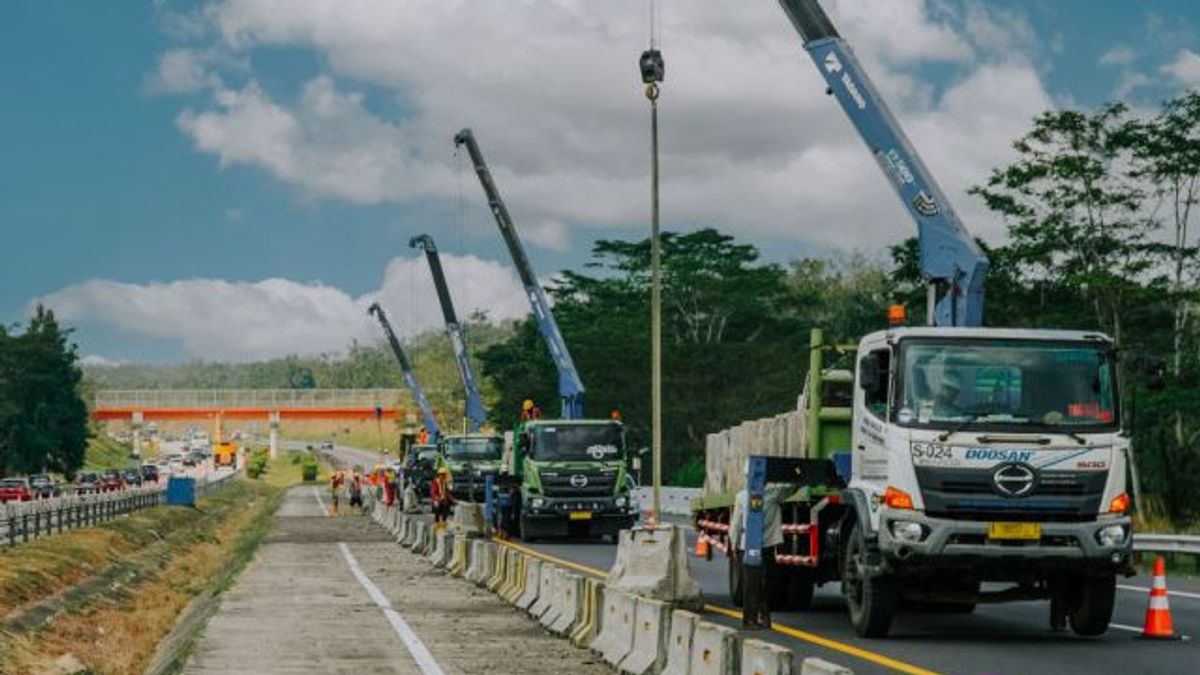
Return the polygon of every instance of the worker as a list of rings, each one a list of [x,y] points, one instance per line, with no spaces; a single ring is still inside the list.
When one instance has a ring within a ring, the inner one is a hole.
[[[363,478],[358,470],[354,470],[350,478],[347,482],[347,490],[349,494],[349,505],[355,513],[361,515],[363,512]]]
[[[339,502],[339,491],[344,480],[344,476],[342,470],[338,470],[333,472],[330,479],[331,497],[331,503],[330,516],[334,517],[338,516]]]
[[[427,445],[429,442],[429,434],[426,429],[422,428],[418,434],[417,441],[419,445]]]
[[[396,473],[394,469],[389,467],[384,474],[384,498],[385,506],[390,510],[395,502],[396,488]]]
[[[527,399],[522,403],[521,422],[536,420],[541,418],[541,413],[540,408],[537,407],[532,400]]]
[[[435,519],[435,533],[446,529],[446,523],[451,513],[451,509],[454,502],[451,490],[451,471],[446,467],[442,467],[437,470],[435,479],[430,483],[430,493],[431,503]]]
[[[762,564],[756,568],[743,567],[743,604],[746,608],[744,626],[748,628],[771,628],[767,580],[772,577],[777,549],[784,542],[780,504],[796,491],[795,486],[771,483],[765,487],[763,503]],[[746,525],[748,513],[748,490],[742,489],[736,495],[730,525],[729,536],[736,549],[736,554],[730,564],[741,565],[746,547]]]

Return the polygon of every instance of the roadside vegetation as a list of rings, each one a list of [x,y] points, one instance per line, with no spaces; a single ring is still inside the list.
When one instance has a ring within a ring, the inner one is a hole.
[[[206,591],[223,591],[247,562],[266,533],[286,488],[301,482],[306,465],[313,464],[307,453],[286,453],[279,459],[267,463],[259,480],[237,480],[197,504],[197,508],[161,507],[145,510],[98,527],[76,530],[0,552],[0,653],[5,654],[5,674],[46,672],[57,659],[70,654],[95,673],[141,673],[150,662],[160,641],[172,630],[175,620],[193,598]]]

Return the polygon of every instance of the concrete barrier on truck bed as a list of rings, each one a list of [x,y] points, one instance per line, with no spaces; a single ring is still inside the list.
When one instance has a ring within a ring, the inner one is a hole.
[[[665,664],[666,652],[666,637],[669,630],[667,623],[669,614],[667,605],[659,601],[640,597],[636,599],[632,648],[629,653],[619,664],[618,668],[620,672],[632,675],[645,675],[649,673],[659,673]]]
[[[583,594],[580,601],[580,611],[578,620],[570,635],[571,642],[578,647],[587,647],[595,637],[599,629],[601,616],[604,588],[603,583],[598,580],[586,577],[583,582]]]
[[[808,657],[803,659],[800,671],[800,675],[855,675],[851,669],[814,657]]]
[[[540,580],[541,568],[544,563],[540,560],[532,557],[527,557],[525,569],[525,575],[524,590],[515,602],[515,606],[523,610],[529,610],[532,605],[537,601],[538,597]]]
[[[731,675],[737,673],[738,655],[737,632],[730,628],[705,621],[698,621],[693,633],[690,666],[690,675]]]
[[[584,592],[584,580],[582,576],[572,572],[565,571],[561,574],[559,593],[556,601],[558,606],[557,616],[548,626],[549,630],[558,635],[569,636],[578,621],[581,607],[580,603]]]
[[[699,620],[699,615],[685,610],[674,610],[671,614],[666,651],[667,651],[666,666],[660,675],[690,675],[691,671],[690,667],[692,639],[696,624]]]
[[[601,616],[601,628],[598,636],[589,647],[596,652],[610,665],[616,666],[628,656],[633,646],[636,600],[634,595],[614,590],[606,586],[604,595],[605,599]]]
[[[757,639],[747,638],[742,641],[740,661],[740,675],[792,675],[792,651],[784,647]]]

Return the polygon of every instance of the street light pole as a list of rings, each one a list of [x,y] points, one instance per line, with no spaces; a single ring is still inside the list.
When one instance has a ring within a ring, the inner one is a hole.
[[[656,523],[661,514],[662,407],[661,392],[662,385],[661,368],[661,285],[659,195],[658,114],[659,83],[664,80],[664,64],[661,52],[652,45],[650,49],[643,53],[639,61],[646,96],[651,105],[651,150],[652,160],[651,183],[652,200],[651,237],[651,294],[652,392],[651,400],[652,416],[653,508],[653,516]]]

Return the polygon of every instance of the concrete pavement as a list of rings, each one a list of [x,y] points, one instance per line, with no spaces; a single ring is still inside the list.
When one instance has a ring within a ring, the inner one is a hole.
[[[328,518],[318,498],[327,501],[326,489],[303,485],[290,491],[263,546],[232,588],[223,596],[220,607],[195,644],[182,672],[190,674],[241,673],[394,673],[426,675],[488,673],[498,674],[611,673],[588,653],[550,635],[494,596],[458,579],[450,578],[394,543],[383,529],[366,517]]]

